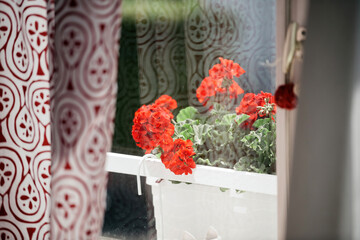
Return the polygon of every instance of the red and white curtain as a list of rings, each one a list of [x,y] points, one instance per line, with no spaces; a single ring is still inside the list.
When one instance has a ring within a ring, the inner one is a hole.
[[[111,145],[115,107],[117,63],[121,18],[120,0],[61,0],[57,1],[33,0],[0,0],[0,239],[98,239],[102,226],[105,203],[107,175],[104,170],[105,156]]]

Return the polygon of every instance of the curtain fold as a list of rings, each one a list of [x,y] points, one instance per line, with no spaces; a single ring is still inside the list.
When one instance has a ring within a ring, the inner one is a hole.
[[[101,232],[105,203],[107,179],[107,174],[104,169],[106,154],[110,149],[113,131],[117,87],[116,83],[117,71],[117,63],[120,31],[120,1],[100,1],[90,0],[64,1],[55,2],[55,25],[54,44],[55,48],[54,61],[55,73],[53,78],[51,106],[52,110],[52,176],[51,189],[52,193],[51,222],[51,233],[53,239],[96,239]]]
[[[86,0],[34,1],[19,0],[21,1],[0,1],[0,235],[2,239],[98,239],[101,232],[105,204],[107,177],[104,167],[106,152],[110,150],[113,131],[117,86],[116,81],[121,19],[120,10],[121,0],[111,1]]]
[[[49,75],[49,64],[47,60],[48,49],[47,18],[47,6],[46,1],[0,1],[0,147],[0,235],[2,239],[45,239],[49,237],[50,192],[50,150]]]

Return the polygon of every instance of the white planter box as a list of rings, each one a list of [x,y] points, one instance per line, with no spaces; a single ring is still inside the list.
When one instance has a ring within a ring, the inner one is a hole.
[[[198,239],[205,239],[206,233],[210,226],[214,227],[222,239],[277,239],[277,182],[276,175],[259,174],[198,165],[191,176],[178,176],[167,170],[159,160],[149,159],[144,162],[144,166],[138,169],[142,158],[120,154],[108,153],[107,171],[129,174],[146,176],[148,184],[152,185],[152,190],[158,239],[182,239],[184,231],[188,231]],[[164,179],[188,182],[193,184],[173,184],[166,180],[156,183],[156,179]],[[232,189],[222,193],[218,187],[223,187]],[[237,194],[234,189],[245,191]]]
[[[156,226],[158,239],[183,239],[184,231],[188,231],[197,239],[204,239],[210,226],[214,227],[217,231],[221,239],[277,239],[277,203],[276,196],[267,194],[248,192],[237,193],[232,189],[222,193],[218,187],[207,186],[195,184],[173,184],[168,181],[163,181],[159,184],[151,180],[147,181],[152,187],[153,201],[155,212]]]

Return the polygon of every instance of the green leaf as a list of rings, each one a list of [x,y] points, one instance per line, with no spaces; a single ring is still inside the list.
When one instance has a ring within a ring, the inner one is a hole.
[[[265,125],[270,123],[271,120],[272,122],[271,118],[265,118],[263,119],[258,119],[254,122],[253,127],[258,128],[262,127],[260,126],[265,126]]]
[[[183,121],[187,119],[195,119],[195,117],[198,113],[198,110],[195,108],[191,106],[189,106],[184,109],[180,110],[180,111],[177,116],[176,119],[177,122],[179,122]]]
[[[242,115],[238,115],[235,117],[235,121],[238,122],[236,123],[240,125],[241,123],[247,120],[250,116],[246,114],[240,114]]]
[[[209,159],[198,158],[196,161],[196,164],[205,165],[212,166],[212,165]]]
[[[213,134],[213,139],[212,139],[215,144],[217,145],[221,144],[220,145],[228,142],[231,138],[231,133],[226,132],[222,131],[220,132],[214,131]]]
[[[245,193],[247,191],[241,190],[236,189],[236,193],[238,194]]]
[[[229,190],[229,188],[225,188],[221,187],[219,188],[221,192],[225,192],[225,191]]]
[[[194,134],[194,131],[192,126],[193,125],[188,123],[182,122],[180,122],[184,124],[176,124],[175,129],[176,127],[176,137],[181,138],[185,140],[191,139],[189,140],[193,141]]]
[[[183,182],[180,181],[170,180],[169,181],[173,183],[171,184],[179,184]]]
[[[212,112],[214,112],[223,111],[223,106],[222,108],[221,104],[215,102],[214,104],[213,102],[213,107]]]
[[[202,124],[200,125],[194,125],[192,126],[194,131],[194,143],[197,144],[201,145],[205,142],[206,138],[207,135],[212,128],[212,126],[207,124]]]
[[[221,120],[219,123],[221,125],[229,125],[233,124],[235,119],[238,116],[235,114],[226,114]]]
[[[230,166],[230,164],[223,159],[222,158],[218,158],[220,159],[215,160],[212,165],[218,167],[229,168]]]

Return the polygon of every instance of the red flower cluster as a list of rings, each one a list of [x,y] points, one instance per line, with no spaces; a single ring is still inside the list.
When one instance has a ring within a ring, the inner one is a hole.
[[[177,139],[173,141],[172,136],[174,133],[175,128],[171,121],[173,118],[171,111],[177,107],[177,102],[169,96],[163,95],[156,100],[154,104],[150,105],[144,105],[135,112],[135,116],[133,120],[132,134],[136,144],[148,153],[156,147],[161,147],[163,152],[161,156],[162,161],[166,167],[176,174],[178,175],[192,173],[191,169],[196,167],[196,165],[192,158],[195,153],[192,147],[192,142],[189,140],[185,141],[181,139]]]
[[[166,105],[163,101],[164,95],[157,100],[161,100],[156,104],[148,105],[144,105],[136,111],[133,121],[134,123],[132,129],[132,135],[137,145],[148,152],[157,147],[160,146],[164,149],[168,148],[169,144],[172,144],[172,137],[175,128],[171,121],[173,119],[173,115],[168,108],[172,108],[176,105],[176,101],[169,97],[170,103]]]
[[[274,96],[270,93],[264,93],[262,90],[261,93],[256,96],[256,102],[258,106],[265,106],[266,102],[265,103],[265,99],[268,99],[268,103],[270,104],[274,104],[273,111],[272,109],[271,115],[275,115],[276,113],[276,109],[275,100]],[[264,117],[267,115],[264,113],[259,112],[259,117]]]
[[[297,104],[297,97],[295,93],[294,92],[294,84],[292,83],[288,83],[290,84],[287,84],[279,86],[275,93],[275,101],[277,105],[281,108],[287,109],[290,110],[295,108]]]
[[[197,89],[196,91],[196,95],[200,103],[203,103],[205,106],[210,96],[215,96],[216,92],[220,92],[224,91],[221,88],[221,83],[215,79],[214,79],[210,77],[205,77],[207,78],[204,78],[200,85]]]
[[[221,56],[219,59],[221,63],[219,64],[214,65],[212,69],[209,70],[209,75],[214,79],[220,80],[226,77],[228,79],[233,79],[233,76],[240,77],[240,75],[244,74],[245,72],[246,71],[242,68],[241,68],[239,64],[233,62],[232,60],[224,59]]]
[[[257,111],[256,95],[253,93],[249,93],[245,94],[240,104],[236,109],[236,113],[239,114],[246,114],[250,116],[248,120],[243,123],[243,125],[250,128],[252,125],[256,120],[258,116],[257,115],[258,109]]]
[[[208,102],[210,98],[214,96],[218,93],[226,93],[226,89],[223,85],[223,81],[232,81],[228,89],[230,98],[236,98],[240,94],[244,92],[243,90],[233,79],[234,76],[238,77],[244,73],[245,73],[245,70],[241,68],[239,64],[235,63],[231,60],[224,59],[220,57],[220,64],[213,65],[213,68],[209,70],[209,77],[204,78],[200,85],[196,91],[196,95],[200,103],[204,105]]]
[[[176,139],[173,144],[169,150],[164,152],[161,156],[161,159],[166,168],[169,169],[177,175],[181,175],[181,174],[185,173],[185,175],[190,174],[192,173],[192,169],[196,167],[196,165],[192,157],[195,153],[192,146],[194,144],[189,140]]]
[[[270,93],[265,93],[261,91],[262,92],[256,95],[253,93],[249,93],[245,94],[240,104],[236,109],[236,113],[239,114],[246,114],[250,116],[250,118],[241,125],[246,128],[251,128],[253,124],[257,119],[259,117],[264,117],[267,115],[264,113],[259,112],[258,106],[259,107],[263,107],[266,103],[265,99],[268,99],[268,104],[272,104],[276,103],[275,102],[274,96]],[[274,105],[271,114],[275,116],[276,110],[276,106]]]
[[[157,99],[154,104],[154,106],[161,107],[163,107],[171,111],[177,108],[177,103],[174,99],[167,95],[163,95]]]

